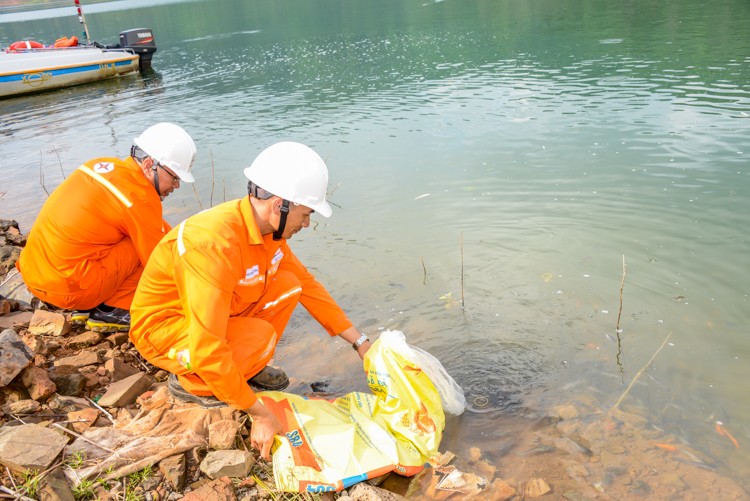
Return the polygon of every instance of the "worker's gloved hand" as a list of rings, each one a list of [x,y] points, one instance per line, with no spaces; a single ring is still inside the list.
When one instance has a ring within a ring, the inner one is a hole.
[[[284,435],[285,431],[277,417],[271,412],[259,400],[249,408],[245,410],[252,419],[251,436],[251,446],[259,450],[262,458],[267,461],[270,460],[270,452],[276,435]]]

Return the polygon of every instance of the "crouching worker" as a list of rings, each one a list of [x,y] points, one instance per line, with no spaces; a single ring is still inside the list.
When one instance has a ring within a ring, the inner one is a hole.
[[[27,243],[16,265],[26,285],[35,296],[45,302],[60,308],[74,310],[71,319],[72,323],[86,323],[90,330],[103,332],[128,331],[130,324],[129,310],[138,280],[154,247],[170,228],[162,217],[162,200],[180,186],[180,181],[193,182],[194,178],[190,171],[196,152],[195,144],[187,132],[176,124],[160,123],[147,129],[135,139],[129,158],[99,158],[84,163],[59,185],[44,204],[29,234]]]
[[[326,199],[328,172],[324,161],[309,147],[295,142],[280,142],[264,150],[244,172],[249,180],[247,197],[222,204],[188,218],[169,232],[156,247],[139,283],[131,309],[133,323],[129,336],[141,354],[154,365],[171,372],[167,387],[176,399],[208,406],[229,405],[252,416],[251,444],[268,460],[274,435],[284,434],[280,421],[259,402],[253,390],[283,390],[290,383],[284,371],[268,365],[295,307],[301,303],[331,336],[337,335],[349,343],[362,358],[372,344],[356,328],[326,290],[293,254],[287,242],[297,232],[308,227],[313,211],[329,218],[332,210]]]

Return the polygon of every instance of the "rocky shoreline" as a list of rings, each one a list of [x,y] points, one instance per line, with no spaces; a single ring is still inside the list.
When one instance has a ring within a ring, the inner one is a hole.
[[[514,424],[512,416],[495,416],[491,423],[507,437],[507,444],[497,451],[461,445],[463,457],[447,451],[436,455],[421,473],[409,479],[393,473],[361,483],[338,493],[286,493],[275,490],[272,464],[261,459],[250,444],[248,417],[230,408],[209,409],[174,402],[164,387],[168,374],[148,364],[128,340],[127,332],[103,335],[69,323],[69,312],[49,308],[29,294],[13,266],[26,240],[16,221],[0,219],[0,459],[3,469],[0,499],[81,500],[238,500],[271,499],[442,500],[477,499],[497,501],[539,498],[572,501],[621,499],[750,500],[745,488],[722,474],[714,456],[694,449],[667,431],[651,425],[636,407],[615,408],[586,390],[552,407],[547,416],[530,423]],[[740,448],[740,444],[722,435],[717,445],[727,456]]]
[[[337,493],[287,493],[275,491],[272,464],[261,459],[249,444],[250,421],[240,412],[230,408],[204,409],[194,404],[175,404],[164,388],[168,373],[147,363],[129,341],[127,333],[101,334],[70,323],[69,312],[48,307],[29,294],[14,266],[26,239],[15,220],[0,220],[0,353],[3,359],[0,374],[0,462],[4,467],[0,498],[56,500],[92,499],[159,500],[345,499],[384,500],[402,499],[410,483],[396,480],[392,491],[377,487],[388,475]],[[501,490],[494,499],[509,499],[516,490],[503,483],[493,487]],[[449,453],[436,458],[435,467],[446,467],[455,457]],[[541,495],[545,486],[536,481],[526,488],[531,495]],[[474,492],[484,491],[486,486],[478,476],[471,476]],[[86,438],[117,434],[118,440]],[[416,487],[424,486],[425,476],[421,474]],[[148,434],[153,440],[144,443],[143,436]]]

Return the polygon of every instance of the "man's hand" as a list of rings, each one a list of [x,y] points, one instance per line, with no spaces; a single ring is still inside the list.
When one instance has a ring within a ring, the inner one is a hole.
[[[361,359],[364,360],[364,356],[367,351],[369,350],[372,345],[372,342],[368,340],[369,341],[366,341],[361,345],[357,348],[357,352]]]
[[[262,458],[267,461],[270,460],[270,451],[273,444],[275,435],[283,435],[285,431],[277,417],[272,413],[258,400],[249,408],[244,411],[252,417],[251,438],[251,446],[259,450]]]
[[[349,328],[338,334],[339,337],[343,339],[346,343],[352,344],[356,341],[361,337],[361,333],[353,326]],[[368,340],[355,349],[362,360],[364,356],[372,345],[372,343]]]

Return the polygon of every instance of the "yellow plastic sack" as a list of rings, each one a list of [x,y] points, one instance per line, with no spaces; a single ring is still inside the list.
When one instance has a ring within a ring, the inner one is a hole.
[[[400,331],[385,331],[365,355],[364,367],[372,394],[353,392],[334,400],[312,399],[281,392],[262,392],[258,394],[264,405],[274,412],[288,431],[284,437],[277,436],[273,451],[273,468],[277,489],[289,492],[316,492],[339,491],[359,482],[393,471],[409,477],[422,470],[427,460],[437,453],[445,423],[441,395],[423,370],[414,362],[415,354]]]

